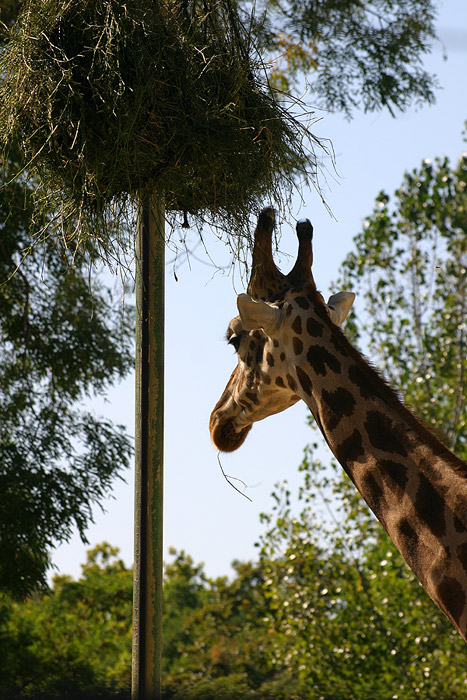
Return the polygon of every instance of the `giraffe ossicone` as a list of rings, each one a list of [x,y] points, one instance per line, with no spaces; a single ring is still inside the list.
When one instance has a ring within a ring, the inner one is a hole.
[[[254,423],[286,409],[301,399],[307,404],[328,445],[433,600],[467,641],[467,465],[446,448],[412,413],[370,364],[348,340],[340,328],[354,301],[354,293],[340,292],[331,296],[327,304],[316,288],[311,269],[313,261],[312,246],[313,227],[307,219],[297,223],[298,253],[294,268],[286,276],[276,268],[272,255],[273,209],[269,206],[260,213],[255,234],[252,268],[247,294],[239,294],[237,301],[239,313],[228,325],[227,340],[236,350],[238,361],[222,395],[211,414],[210,429],[213,442],[221,451],[234,451],[240,447]]]

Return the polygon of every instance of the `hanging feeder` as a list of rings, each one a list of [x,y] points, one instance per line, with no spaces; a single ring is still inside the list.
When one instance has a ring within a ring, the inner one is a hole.
[[[24,156],[28,175],[37,178],[36,204],[46,215],[52,210],[66,236],[97,236],[101,241],[117,228],[129,199],[163,189],[166,211],[188,212],[197,224],[209,218],[227,229],[244,228],[252,211],[264,205],[264,201],[283,201],[279,192],[314,169],[313,137],[283,106],[268,84],[260,57],[252,50],[250,28],[245,28],[229,1],[121,0],[33,0],[27,1],[0,59],[0,145],[5,153],[12,142],[17,142]]]

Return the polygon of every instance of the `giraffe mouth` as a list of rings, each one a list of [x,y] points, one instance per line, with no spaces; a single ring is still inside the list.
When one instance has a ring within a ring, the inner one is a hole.
[[[235,429],[233,420],[216,420],[211,417],[211,437],[214,444],[220,451],[227,452],[232,452],[238,449],[244,442],[248,433],[251,429],[252,423],[238,430]]]

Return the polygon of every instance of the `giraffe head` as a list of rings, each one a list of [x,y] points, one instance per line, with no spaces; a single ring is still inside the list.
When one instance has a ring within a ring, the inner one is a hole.
[[[247,294],[240,294],[237,299],[239,315],[230,322],[227,332],[227,342],[234,347],[238,358],[237,365],[211,415],[210,422],[211,437],[216,447],[223,451],[234,451],[243,443],[253,423],[284,410],[297,402],[306,387],[301,386],[301,376],[297,375],[296,360],[303,350],[302,332],[306,332],[313,337],[316,320],[309,312],[311,298],[314,311],[340,326],[348,313],[355,297],[354,293],[342,292],[330,297],[327,304],[316,288],[311,271],[313,227],[308,220],[299,221],[296,227],[299,245],[296,263],[288,275],[282,274],[275,265],[272,254],[272,234],[275,221],[274,210],[268,207],[260,213],[255,234],[252,268]]]

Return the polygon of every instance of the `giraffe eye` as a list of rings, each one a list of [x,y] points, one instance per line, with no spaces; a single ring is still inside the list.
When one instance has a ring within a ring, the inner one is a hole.
[[[228,344],[233,346],[235,350],[235,352],[238,352],[240,346],[241,338],[239,335],[232,334],[228,340]]]

